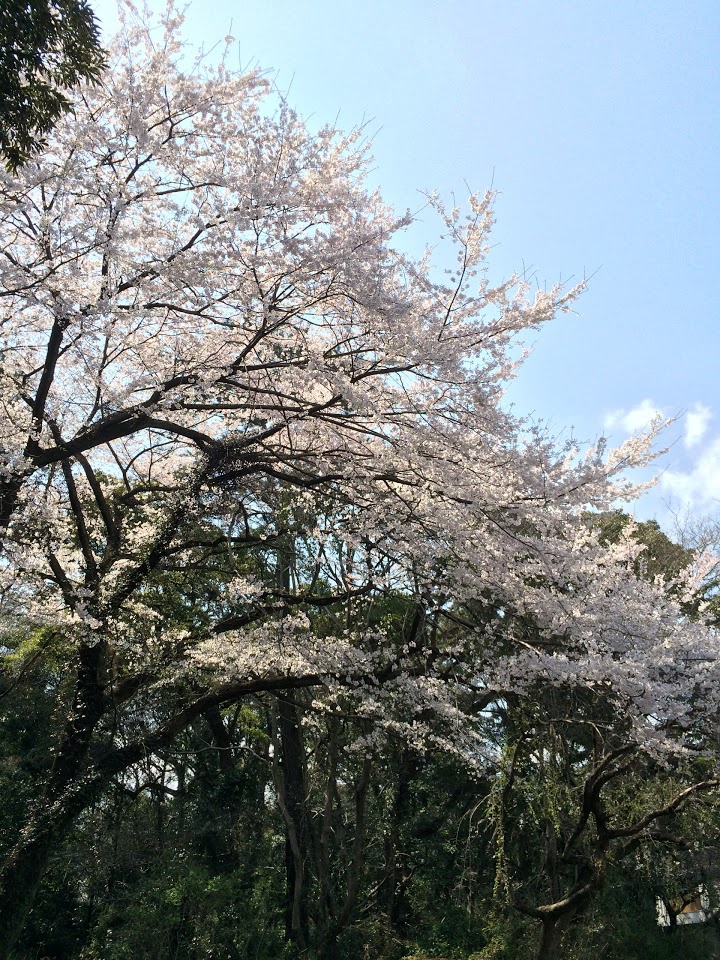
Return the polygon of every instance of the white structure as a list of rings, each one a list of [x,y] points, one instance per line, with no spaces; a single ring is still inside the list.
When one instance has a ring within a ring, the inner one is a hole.
[[[694,890],[673,901],[667,901],[660,897],[656,898],[657,920],[659,926],[668,927],[672,925],[672,916],[674,915],[676,925],[682,925],[704,923],[709,919],[710,901],[705,885],[701,884]]]

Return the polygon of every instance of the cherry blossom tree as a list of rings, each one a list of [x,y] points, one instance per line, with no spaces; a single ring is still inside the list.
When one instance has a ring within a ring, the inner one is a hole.
[[[519,337],[571,307],[579,289],[530,292],[516,277],[493,286],[486,267],[493,197],[471,196],[463,213],[428,197],[455,258],[445,273],[430,254],[416,261],[402,252],[402,231],[411,218],[395,215],[365,181],[369,150],[362,131],[310,130],[258,72],[235,74],[224,63],[192,62],[180,39],[181,17],[172,10],[155,26],[128,10],[102,87],[77,91],[73,117],[59,121],[42,159],[0,179],[0,323],[0,502],[4,549],[0,580],[5,648],[18,651],[4,672],[7,684],[22,684],[28,664],[51,652],[67,662],[57,706],[64,718],[48,759],[44,790],[1,873],[0,957],[8,955],[55,843],[111,779],[168,743],[199,715],[252,694],[309,689],[328,713],[348,703],[378,731],[442,743],[477,768],[486,749],[473,718],[484,703],[539,682],[601,690],[624,714],[642,748],[683,745],[682,731],[712,707],[717,669],[715,636],[700,621],[688,622],[675,598],[633,575],[636,542],[603,546],[581,515],[632,494],[624,470],[648,462],[658,428],[608,453],[602,443],[584,453],[551,439],[501,406],[503,385],[517,368]],[[370,613],[380,598],[402,595],[412,600],[402,632]]]

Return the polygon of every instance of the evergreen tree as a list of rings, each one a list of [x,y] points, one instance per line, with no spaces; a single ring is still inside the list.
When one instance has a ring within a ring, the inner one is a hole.
[[[72,109],[72,103],[67,91],[82,80],[98,82],[104,63],[104,53],[100,45],[98,25],[87,0],[0,0],[0,151],[10,171],[14,171],[44,146],[46,136],[62,114]]]

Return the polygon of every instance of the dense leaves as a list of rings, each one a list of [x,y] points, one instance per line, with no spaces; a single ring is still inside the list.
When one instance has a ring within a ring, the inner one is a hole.
[[[104,54],[100,46],[98,26],[87,0],[3,0],[0,4],[0,152],[12,172],[44,146],[46,136],[63,113],[73,109],[68,93],[81,80],[98,81],[104,62]]]

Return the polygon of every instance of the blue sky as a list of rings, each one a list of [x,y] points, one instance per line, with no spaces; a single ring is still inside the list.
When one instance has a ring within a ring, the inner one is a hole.
[[[711,0],[412,0],[196,0],[187,11],[186,36],[207,49],[230,32],[238,39],[238,62],[270,69],[292,105],[314,125],[338,120],[346,128],[368,119],[374,132],[375,181],[395,207],[419,209],[422,190],[437,190],[446,197],[493,186],[499,191],[491,274],[498,277],[524,268],[542,286],[593,275],[575,316],[561,317],[538,336],[532,354],[508,395],[519,411],[548,420],[555,432],[571,429],[583,441],[607,432],[618,443],[657,409],[666,415],[686,413],[667,438],[675,443],[659,466],[664,472],[658,488],[636,507],[638,515],[667,519],[663,501],[688,502],[696,514],[720,513],[720,401],[717,371],[720,360],[720,309],[716,292],[720,245],[720,4]],[[95,12],[108,27],[114,22],[114,0],[93,0]],[[431,243],[440,229],[430,216],[412,234]]]

